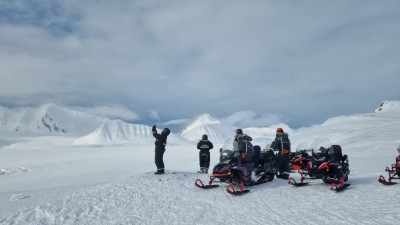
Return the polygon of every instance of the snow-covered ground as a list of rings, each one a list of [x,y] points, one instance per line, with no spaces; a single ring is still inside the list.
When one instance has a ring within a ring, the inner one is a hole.
[[[73,144],[77,137],[52,135],[15,135],[8,132],[1,133],[0,140],[0,224],[400,224],[400,185],[384,186],[377,181],[380,174],[386,175],[384,168],[393,163],[397,154],[396,148],[400,143],[400,110],[383,110],[368,114],[345,116],[333,118],[320,125],[288,131],[294,148],[301,142],[307,142],[310,146],[313,139],[320,137],[329,138],[332,143],[341,145],[345,154],[349,155],[351,173],[348,182],[352,185],[341,194],[330,190],[328,185],[319,180],[313,180],[310,185],[303,187],[290,186],[285,180],[275,179],[270,183],[249,187],[251,193],[241,196],[232,196],[225,191],[225,185],[215,189],[203,190],[195,187],[194,183],[197,177],[208,181],[208,175],[195,173],[198,169],[198,152],[194,145],[168,145],[164,158],[168,173],[160,176],[152,175],[155,170],[154,159],[154,147],[152,143],[145,145],[121,145],[87,146]],[[216,144],[211,156],[211,165],[217,164],[219,144]],[[250,135],[261,136],[256,129],[246,129]],[[261,137],[254,144],[266,145]],[[265,133],[272,128],[260,129]],[[264,139],[271,140],[273,135]]]

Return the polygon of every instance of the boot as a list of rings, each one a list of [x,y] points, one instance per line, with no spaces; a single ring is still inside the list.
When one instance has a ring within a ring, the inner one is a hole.
[[[204,173],[208,174],[208,168],[204,168]]]
[[[164,169],[159,169],[161,170],[157,170],[154,174],[156,175],[160,175],[165,173]]]
[[[283,174],[282,172],[281,178],[284,179],[288,179],[289,177],[289,173],[285,172]]]

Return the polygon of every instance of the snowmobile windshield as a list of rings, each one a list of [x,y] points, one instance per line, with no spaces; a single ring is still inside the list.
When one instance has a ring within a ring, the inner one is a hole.
[[[310,151],[310,150],[307,143],[305,142],[301,142],[296,149],[296,152],[305,152]]]
[[[224,144],[221,149],[222,151],[226,150],[237,151],[239,150],[238,143],[236,141],[232,140],[227,140]]]
[[[399,146],[398,145],[397,150],[400,156],[400,143]]]
[[[315,139],[311,147],[312,155],[315,156],[322,156],[327,154],[328,152],[329,154],[332,153],[328,151],[333,151],[332,145],[328,139],[322,138],[317,138],[319,139]]]

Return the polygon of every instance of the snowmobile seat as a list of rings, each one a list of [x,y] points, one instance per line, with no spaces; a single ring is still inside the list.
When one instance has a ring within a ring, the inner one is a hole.
[[[344,161],[342,151],[342,149],[340,145],[332,145],[332,150],[334,150],[329,153],[331,153],[332,161],[335,162],[342,162]]]
[[[254,145],[253,148],[253,159],[255,166],[257,166],[261,164],[261,147],[258,145]]]

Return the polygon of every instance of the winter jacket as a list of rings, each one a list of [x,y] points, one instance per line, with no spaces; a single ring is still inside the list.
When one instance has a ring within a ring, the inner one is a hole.
[[[279,153],[283,153],[282,150],[288,150],[290,153],[291,146],[290,139],[289,141],[288,134],[286,133],[277,133],[274,141],[272,142],[270,146],[274,151],[278,151]],[[288,154],[287,152],[286,154]]]
[[[213,149],[214,145],[213,147],[212,141],[211,143],[209,140],[200,140],[197,145],[197,149],[199,149],[201,151],[210,151],[208,150]]]
[[[252,138],[246,134],[239,134],[235,136],[235,140],[238,144],[240,156],[241,156],[242,162],[253,162],[253,146],[251,142],[252,140]]]
[[[167,143],[167,135],[162,134],[158,134],[157,131],[158,130],[153,130],[153,136],[156,138],[155,143],[156,149],[165,149],[165,147]]]

